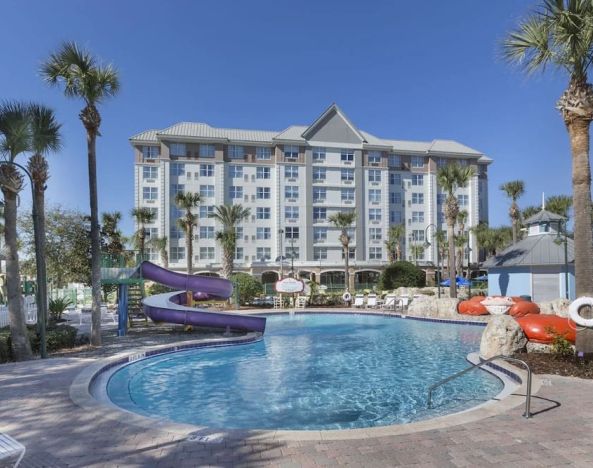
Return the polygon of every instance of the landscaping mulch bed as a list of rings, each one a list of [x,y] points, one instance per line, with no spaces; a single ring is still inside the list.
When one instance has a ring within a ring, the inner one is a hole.
[[[516,353],[513,357],[525,361],[530,367],[535,374],[550,374],[563,376],[576,377],[587,379],[593,379],[593,361],[586,362],[573,356],[564,356],[556,354],[544,353]]]

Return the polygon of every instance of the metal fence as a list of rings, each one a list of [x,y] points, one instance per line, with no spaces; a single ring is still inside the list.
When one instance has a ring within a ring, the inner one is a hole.
[[[23,299],[23,303],[25,312],[26,322],[28,324],[33,324],[37,323],[37,309],[35,296],[25,296]],[[8,326],[9,324],[8,308],[7,305],[0,305],[0,328]]]
[[[88,287],[84,288],[72,288],[54,289],[50,291],[49,299],[66,299],[70,300],[73,306],[77,307],[90,306],[92,302],[92,288]]]

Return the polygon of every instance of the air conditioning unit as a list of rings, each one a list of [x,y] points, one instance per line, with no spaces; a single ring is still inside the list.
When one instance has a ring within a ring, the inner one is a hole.
[[[354,182],[351,180],[344,180],[343,183],[349,185],[350,185]]]
[[[344,203],[347,204],[351,204],[354,202],[351,200],[345,200]]]
[[[199,238],[200,238],[198,234],[195,234],[194,236],[194,240],[199,240]]]
[[[296,179],[294,178],[290,178],[286,180],[289,182],[296,182]]]
[[[155,183],[156,181],[156,179],[146,179],[145,182],[148,183]]]
[[[155,204],[156,202],[156,200],[145,200],[146,203],[151,204]]]
[[[408,206],[411,206],[412,203],[411,200],[408,200]]]
[[[246,174],[243,176],[244,180],[244,181],[248,181],[249,180],[249,176]]]
[[[254,201],[255,201],[256,197],[255,195],[251,195],[251,200]]]
[[[374,163],[370,163],[370,167],[371,166],[377,167],[380,166],[380,163],[372,162]]]
[[[254,214],[253,216],[252,214],[251,219],[252,222],[256,220],[256,216]]]
[[[252,175],[251,177],[251,181],[254,182],[256,179],[255,175]]]
[[[296,199],[288,199],[285,201],[293,203],[296,202]]]
[[[254,235],[251,236],[251,237],[253,241],[256,240],[256,236]]]
[[[156,163],[156,159],[145,159],[144,162],[147,163]]]
[[[249,236],[247,235],[245,235],[244,238],[245,241],[248,241],[249,240]]]

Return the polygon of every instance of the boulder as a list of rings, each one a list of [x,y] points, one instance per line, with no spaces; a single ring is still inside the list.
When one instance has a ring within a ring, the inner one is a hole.
[[[510,355],[525,348],[527,343],[527,339],[522,329],[515,319],[507,315],[502,315],[498,316],[492,316],[482,335],[480,347],[480,356],[486,359],[499,355]]]
[[[568,309],[570,304],[569,300],[560,298],[551,301],[541,302],[539,303],[540,309],[541,314],[556,315],[562,317],[569,317]]]

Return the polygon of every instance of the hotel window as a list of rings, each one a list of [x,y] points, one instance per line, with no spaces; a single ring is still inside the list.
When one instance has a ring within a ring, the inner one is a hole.
[[[299,247],[292,246],[288,246],[287,248],[286,246],[286,255],[285,255],[287,259],[299,259],[300,255],[300,251]]]
[[[261,166],[256,168],[256,178],[259,179],[270,179],[271,177],[271,171],[270,167],[261,167]]]
[[[287,165],[284,170],[285,176],[285,178],[291,179],[295,179],[298,178],[299,167],[294,165]]]
[[[200,167],[200,176],[203,177],[212,177],[214,174],[214,165],[208,164],[201,164]]]
[[[232,199],[242,199],[243,197],[243,187],[241,186],[230,186],[229,189],[229,197]]]
[[[261,261],[270,261],[271,259],[271,248],[269,247],[257,247],[256,254],[258,260]]]
[[[423,175],[414,174],[412,175],[412,179],[411,181],[413,186],[423,186],[423,184],[424,180]]]
[[[389,180],[391,185],[401,185],[401,174],[395,173],[390,173],[389,176]]]
[[[422,211],[413,211],[412,214],[412,222],[419,223],[424,223],[424,212]]]
[[[324,187],[314,187],[313,190],[313,200],[314,202],[318,202],[325,201],[326,197],[326,188]]]
[[[351,228],[347,229],[347,234],[350,239],[350,241],[354,242],[355,240],[355,228]]]
[[[314,147],[312,153],[314,162],[324,162],[326,159],[326,149],[324,148],[318,147]]]
[[[285,218],[288,219],[293,219],[295,220],[299,218],[299,208],[295,206],[286,206],[285,209]]]
[[[469,163],[470,162],[466,159],[460,159],[457,161],[459,166],[467,166]]]
[[[392,210],[390,213],[390,223],[393,224],[401,224],[402,219],[402,215],[401,211],[397,210]]]
[[[213,239],[214,237],[214,226],[200,226],[199,231],[199,235],[200,239]]]
[[[390,154],[388,158],[388,163],[389,167],[394,167],[398,168],[402,166],[401,156],[399,155],[394,154]]]
[[[369,202],[372,203],[379,203],[381,200],[381,190],[379,189],[369,189]]]
[[[284,145],[284,157],[288,159],[297,159],[299,155],[299,147],[294,145]]]
[[[401,204],[401,193],[397,192],[391,192],[390,195],[390,203],[393,204]]]
[[[170,187],[170,191],[171,195],[175,196],[180,193],[184,193],[185,191],[185,185],[183,184],[171,184]]]
[[[243,176],[243,166],[240,166],[233,165],[229,166],[229,174],[231,178],[242,178]]]
[[[354,160],[354,151],[352,150],[346,150],[346,149],[341,151],[341,161],[344,162],[353,162]]]
[[[412,204],[423,204],[424,202],[424,194],[422,193],[412,193]]]
[[[341,180],[344,181],[353,181],[354,179],[354,169],[341,169]]]
[[[234,260],[238,262],[242,262],[244,259],[244,251],[243,247],[236,247],[235,250]]]
[[[172,163],[170,167],[170,172],[172,176],[184,176],[185,174],[185,164],[179,163]]]
[[[235,145],[229,145],[228,148],[228,155],[229,159],[243,159],[245,154],[243,146]]]
[[[153,159],[158,158],[160,148],[157,146],[143,146],[142,149],[142,154],[144,159]],[[185,152],[185,150],[183,154],[184,156]]]
[[[200,192],[200,197],[205,198],[215,197],[214,196],[214,185],[200,185],[199,194]]]
[[[204,219],[209,218],[214,212],[214,206],[200,206],[199,209],[199,218]]]
[[[153,220],[152,222],[156,222],[158,219],[158,208],[154,208],[152,207],[150,208],[146,208],[151,215]]]
[[[381,260],[382,258],[382,248],[380,247],[370,247],[369,250],[369,259],[372,260]]]
[[[346,201],[354,201],[355,199],[355,189],[353,188],[344,188],[342,189],[341,190],[341,199],[343,202]]]
[[[423,230],[413,230],[411,234],[411,240],[417,242],[424,242],[424,237],[425,231]]]
[[[369,182],[381,182],[381,171],[379,170],[373,169],[368,171],[368,178]]]
[[[175,156],[186,156],[186,148],[185,144],[181,143],[172,143],[170,146],[170,155]]]
[[[442,158],[437,158],[436,163],[438,168],[441,168],[446,166],[447,164],[447,160],[448,159],[440,157]]]
[[[368,153],[368,163],[371,164],[379,164],[381,161],[381,152],[377,151],[372,151]]]
[[[201,260],[213,260],[215,257],[215,248],[213,247],[200,247],[199,254]]]
[[[185,234],[183,230],[182,230],[177,226],[170,228],[170,238],[173,239],[178,239],[176,240],[183,239],[185,236]]]
[[[239,240],[243,238],[243,227],[236,227],[235,230],[235,235],[237,240]]]
[[[158,188],[156,187],[143,187],[143,200],[157,200],[158,196]]]
[[[300,230],[299,227],[286,227],[285,230],[285,238],[288,239],[299,239]]]
[[[443,193],[438,193],[437,196],[437,204],[443,204],[447,201],[446,200],[447,195]]]
[[[467,195],[458,195],[457,198],[459,206],[467,206],[469,203],[469,196]]]
[[[381,209],[376,208],[372,208],[370,209],[369,210],[369,220],[372,221],[381,221],[382,216],[381,213]]]
[[[299,187],[297,186],[285,186],[285,198],[288,199],[298,199],[299,195]]]
[[[259,199],[270,199],[271,193],[270,188],[268,187],[257,187],[256,190],[256,198]]]
[[[381,228],[377,228],[371,227],[369,230],[369,235],[371,240],[375,240],[375,241],[383,239],[382,238],[382,230]]]
[[[351,260],[355,259],[355,247],[349,247],[348,252],[348,256]],[[341,257],[343,261],[344,259],[344,252],[342,248],[341,250]]]
[[[185,259],[185,248],[183,247],[170,247],[170,256],[171,262],[177,262],[181,261]]]
[[[313,220],[322,221],[320,220],[325,220],[327,217],[327,210],[326,208],[318,207],[314,207],[313,210]]]
[[[154,238],[158,237],[158,228],[152,227],[147,227],[149,228],[145,228],[145,238],[147,241]]]
[[[259,240],[267,240],[271,238],[271,228],[267,227],[257,227],[256,230],[256,239]]]
[[[257,207],[256,210],[256,218],[261,220],[262,219],[270,219],[271,215],[271,210],[272,209],[268,208]]]
[[[271,148],[269,147],[257,147],[256,150],[256,159],[259,160],[270,160],[271,158]]]
[[[318,242],[327,240],[327,235],[328,229],[323,227],[315,227],[313,232],[314,234],[314,241]]]
[[[425,159],[423,156],[412,156],[411,159],[411,167],[416,168],[422,168],[424,167]]]
[[[199,156],[203,158],[213,158],[215,155],[215,147],[214,145],[204,144],[200,144],[199,149]]]
[[[326,177],[326,168],[322,167],[314,167],[313,170],[313,180],[318,182],[321,181],[325,181]]]
[[[314,247],[314,260],[327,260],[327,248],[323,247]]]
[[[143,166],[143,178],[144,180],[151,179],[156,179],[158,176],[158,167],[152,166]]]

